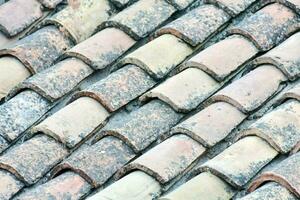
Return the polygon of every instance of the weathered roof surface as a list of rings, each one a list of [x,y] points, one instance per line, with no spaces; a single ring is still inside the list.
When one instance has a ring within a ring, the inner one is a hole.
[[[10,0],[0,3],[0,200],[31,200],[149,200],[153,199],[168,200],[227,200],[231,199],[254,200],[294,200],[300,198],[300,86],[300,0],[294,0],[67,0]]]

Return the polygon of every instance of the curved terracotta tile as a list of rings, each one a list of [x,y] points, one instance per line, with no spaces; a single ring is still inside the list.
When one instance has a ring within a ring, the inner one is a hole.
[[[241,200],[296,200],[298,199],[283,186],[279,184],[274,182],[270,182],[259,188],[255,191],[251,193],[240,199]]]
[[[54,25],[58,27],[67,35],[71,38],[73,42],[78,43],[86,39],[94,33],[98,25],[107,20],[112,13],[112,9],[108,0],[86,0],[84,1],[80,1],[76,7],[71,5],[68,6],[62,10],[44,21],[44,25]]]
[[[161,200],[180,200],[184,199],[189,200],[195,200],[201,198],[201,199],[210,200],[227,200],[234,196],[234,190],[227,184],[223,181],[217,177],[209,173],[204,172],[189,181],[180,186],[176,189],[168,194],[158,199]]]
[[[25,142],[14,146],[0,156],[0,168],[8,171],[15,175],[16,177],[27,185],[30,185],[36,182],[46,173],[53,167],[57,164],[66,156],[68,152],[58,143],[54,140],[45,135],[39,135]]]
[[[0,107],[0,135],[9,141],[12,141],[19,137],[23,132],[29,128],[45,114],[52,106],[49,101],[44,98],[38,94],[34,92],[29,90],[25,90],[14,97],[7,102],[3,103]]]
[[[0,180],[1,178],[0,187],[0,199],[3,200],[7,200],[12,199],[10,198],[24,187],[24,185],[21,181],[17,180],[15,176],[8,172],[3,170],[0,170]]]
[[[243,121],[247,116],[241,112],[233,106],[227,103],[222,102],[218,102],[211,105],[207,107],[191,117],[182,122],[176,126],[171,130],[171,134],[179,134],[177,133],[185,134],[191,137],[200,143],[204,146],[209,148],[213,146],[222,140]]]
[[[265,64],[271,64],[281,69],[290,80],[294,80],[300,77],[300,54],[299,56],[300,48],[300,32],[293,35],[281,44],[257,59],[255,59],[254,63],[258,65]]]
[[[300,198],[300,180],[299,182],[300,174],[300,152],[289,157],[280,163],[274,168],[268,171],[264,172],[255,180],[251,184],[249,190],[251,192],[255,190],[257,188],[264,183],[268,181],[276,182],[283,186],[296,196],[298,198]]]
[[[166,184],[173,179],[179,176],[186,171],[191,164],[196,161],[199,156],[205,152],[205,148],[192,139],[187,136],[183,135],[175,135],[158,145],[151,149],[147,152],[130,163],[118,172],[118,176],[121,176],[135,170],[140,170],[145,172],[153,177],[162,184]]]
[[[69,148],[73,148],[85,139],[96,130],[96,128],[103,125],[109,114],[102,105],[93,99],[88,97],[84,97],[78,99],[47,118],[39,124],[32,128],[31,133],[34,134],[40,133],[41,134],[45,134],[56,139],[57,141],[61,142]]]
[[[86,199],[89,200],[118,200],[122,199],[139,200],[141,199],[146,200],[152,200],[160,194],[161,187],[160,186],[158,182],[150,176],[140,171],[136,171],[131,173],[119,180],[109,186],[103,190],[97,193],[89,198]]]
[[[228,36],[226,39],[220,41],[201,51],[190,59],[188,61],[184,62],[182,68],[192,67],[196,67],[206,72],[218,81],[222,81],[235,71],[239,69],[239,67],[249,60],[258,53],[258,49],[254,46],[252,42],[242,36],[238,35]]]
[[[96,70],[98,69],[102,69],[106,67],[116,60],[131,47],[135,44],[135,41],[125,33],[115,28],[107,28],[103,30],[65,52],[64,57],[75,57],[82,60]]]
[[[264,116],[253,124],[242,133],[242,137],[250,135],[255,135],[264,139],[274,148],[279,151],[283,154],[288,153],[296,146],[296,144],[300,142],[300,103],[297,101],[291,101],[282,105],[276,109],[269,113],[264,115]]]
[[[202,102],[221,87],[221,85],[203,71],[196,68],[189,68],[168,79],[145,94],[139,98],[143,101],[157,98],[165,102],[171,106],[175,110],[179,112],[188,112],[195,108]]]
[[[90,183],[94,187],[99,187],[111,177],[118,169],[124,165],[129,161],[135,156],[131,149],[125,144],[120,140],[114,137],[109,136],[102,139],[96,143],[92,145],[83,145],[68,158],[60,164],[53,169],[52,176],[64,170],[71,170],[77,173]]]
[[[284,102],[285,101],[289,99],[295,99],[300,101],[300,84],[298,84],[291,89],[283,93],[282,95],[278,101],[278,103]]]
[[[12,89],[21,82],[23,81],[30,76],[31,76],[31,74],[27,68],[16,58],[9,56],[5,56],[0,58],[0,99],[6,97],[11,89]]]
[[[143,93],[153,87],[156,83],[148,74],[138,67],[131,65],[127,65],[121,69],[111,74],[107,77],[99,81],[85,89],[79,92],[74,95],[74,99],[84,96],[87,96],[95,99],[101,103],[109,112],[113,112],[125,105],[136,98]]]
[[[50,68],[49,68],[27,79],[21,83],[10,92],[9,96],[11,97],[23,90],[30,89],[36,92],[50,101],[53,102],[60,98],[66,94],[71,91],[85,78],[92,74],[93,70],[89,66],[85,64],[80,60],[74,58],[70,58],[59,62]]]
[[[150,33],[157,27],[169,18],[176,10],[175,8],[164,0],[140,0],[136,3],[135,3],[116,15],[107,20],[102,24],[99,27],[100,30],[108,27],[113,27],[122,30],[136,40],[143,38]]]
[[[278,153],[267,143],[259,137],[253,136],[249,136],[240,140],[212,159],[205,163],[200,167],[200,171],[210,172],[223,179],[228,183],[234,187],[240,189],[249,181],[256,175],[256,173],[272,160]]]
[[[125,56],[119,63],[120,66],[127,64],[133,64],[140,67],[146,71],[150,75],[157,79],[161,79],[162,78],[184,60],[188,56],[194,51],[187,45],[178,38],[174,36],[169,34],[165,34],[144,45],[131,53]]]
[[[241,78],[235,81],[224,88],[218,92],[211,98],[211,102],[223,101],[231,104],[235,106],[243,112],[248,113],[253,111],[261,106],[263,102],[264,102],[278,91],[280,87],[280,84],[286,80],[286,78],[281,71],[274,66],[270,65],[263,65],[253,70]]]
[[[15,36],[16,35],[24,30],[28,27],[34,22],[43,16],[42,5],[36,0],[11,0],[7,2],[0,6],[0,30],[4,33],[9,37]]]
[[[172,22],[163,27],[156,32],[156,36],[164,34],[172,34],[183,40],[192,46],[196,46],[202,43],[210,36],[215,33],[223,27],[230,18],[223,10],[219,9],[214,6],[210,5],[203,5],[190,11],[186,14]]]
[[[0,55],[10,55],[15,57],[19,59],[28,69],[32,74],[39,72],[51,66],[54,62],[63,52],[71,47],[71,43],[58,29],[53,26],[47,26],[42,28],[22,39],[18,41],[11,46],[0,50]]]
[[[175,112],[172,108],[158,100],[155,100],[148,103],[142,107],[128,115],[124,116],[121,121],[112,119],[108,123],[98,134],[95,139],[96,141],[103,137],[107,135],[111,135],[119,138],[132,148],[136,153],[138,153],[147,147],[156,140],[160,136],[168,131],[181,119],[182,115]]]
[[[205,0],[204,2],[213,4],[221,8],[233,17],[234,17],[239,14],[245,10],[252,4],[257,0]]]
[[[185,9],[186,8],[194,2],[196,0],[165,0],[168,2],[173,5],[176,9],[181,10]]]
[[[229,30],[229,33],[234,34],[240,34],[246,37],[252,41],[259,49],[263,51],[267,51],[286,38],[289,34],[293,32],[296,27],[297,23],[296,21],[297,17],[295,13],[291,10],[284,6],[280,4],[275,3],[275,4],[268,5],[249,17],[245,19],[240,23],[234,27]]]
[[[87,194],[91,189],[91,188],[90,184],[86,182],[83,178],[76,174],[72,172],[67,172],[43,184],[30,188],[16,196],[14,199],[17,200],[31,200],[60,199],[77,200],[79,199],[83,196]]]
[[[300,12],[300,4],[299,0],[266,0],[261,2],[263,6],[264,4],[266,5],[272,3],[278,3],[282,4],[291,9],[296,13],[298,13],[299,16]]]

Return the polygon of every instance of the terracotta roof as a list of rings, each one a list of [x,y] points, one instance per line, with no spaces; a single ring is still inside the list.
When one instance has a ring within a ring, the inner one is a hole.
[[[10,0],[0,3],[0,199],[29,200],[53,199],[58,200],[100,199],[105,200],[192,200],[196,199],[215,200],[237,199],[246,200],[294,200],[300,198],[300,153],[300,34],[300,0],[90,0]]]

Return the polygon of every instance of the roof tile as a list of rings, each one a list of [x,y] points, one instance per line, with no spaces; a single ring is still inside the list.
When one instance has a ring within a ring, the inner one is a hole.
[[[253,3],[257,0],[205,0],[206,3],[211,3],[218,6],[219,7],[223,9],[229,14],[233,17],[234,17],[246,9]]]
[[[158,79],[162,78],[176,66],[182,62],[186,57],[192,53],[192,49],[186,44],[176,37],[169,34],[165,34],[148,43],[126,56],[121,60],[119,64],[122,65],[129,63],[134,64],[140,67],[149,73],[153,77]],[[169,47],[172,46],[172,48]]]
[[[212,147],[223,139],[239,124],[246,118],[246,115],[241,112],[233,106],[227,103],[222,102],[218,102],[211,105],[207,107],[191,117],[174,127],[171,132],[172,134],[179,133],[185,134],[191,137],[206,147]]]
[[[76,57],[82,60],[89,65],[95,69],[101,69],[105,67],[110,64],[122,55],[126,51],[135,44],[135,41],[126,34],[118,29],[112,28],[107,28],[89,38],[83,42],[80,43],[66,52],[64,56],[69,56]]]
[[[182,186],[161,198],[158,200],[180,200],[185,199],[194,200],[199,199],[199,197],[205,198],[205,200],[226,200],[230,199],[233,195],[234,193],[232,188],[217,177],[209,173],[204,172],[200,174],[183,185]]]
[[[10,199],[14,194],[24,187],[23,183],[18,180],[10,173],[6,171],[2,170],[0,170],[0,180],[1,178],[0,187],[0,199],[7,200],[5,199]]]
[[[300,140],[300,103],[297,101],[291,101],[282,105],[278,108],[270,113],[266,114],[260,119],[253,124],[247,129],[243,132],[242,136],[249,135],[255,135],[264,139],[274,148],[284,154],[290,152]]]
[[[187,8],[190,4],[194,2],[196,0],[165,0],[171,4],[177,9],[181,10]]]
[[[221,85],[213,79],[203,71],[196,68],[189,68],[168,79],[164,82],[150,91],[145,94],[140,98],[143,100],[147,100],[151,98],[158,98],[163,101],[170,105],[174,110],[181,112],[187,112],[195,108],[203,101],[216,91]]]
[[[102,139],[96,143],[92,145],[82,145],[80,149],[74,152],[70,157],[54,168],[53,175],[54,175],[65,169],[70,169],[78,173],[90,183],[94,187],[98,187],[108,180],[119,168],[125,164],[134,157],[134,154],[129,147],[120,140],[114,137],[109,136]]]
[[[254,190],[262,184],[266,182],[266,181],[270,182],[271,181],[276,182],[282,185],[295,195],[296,197],[300,198],[300,183],[299,178],[300,180],[300,152],[289,157],[280,163],[274,168],[268,171],[262,173],[251,185],[249,189],[249,191],[253,191]]]
[[[38,93],[50,101],[54,101],[60,98],[69,92],[81,81],[93,72],[93,71],[89,66],[85,64],[81,61],[77,59],[66,59],[47,69],[33,76],[21,83],[10,92],[10,96],[13,96],[20,91],[28,88]]]
[[[67,147],[72,148],[82,141],[86,137],[90,134],[100,125],[104,123],[109,114],[97,101],[88,97],[84,97],[78,99],[62,109],[47,118],[39,124],[32,129],[32,133],[43,133],[52,137],[66,145]],[[84,110],[89,112],[81,112]]]
[[[16,176],[18,179],[23,181],[26,185],[35,183],[40,178],[49,170],[54,166],[61,160],[66,156],[67,152],[61,145],[52,139],[43,135],[39,135],[21,144],[15,146],[11,148],[0,157],[0,168],[7,170]]]
[[[77,98],[83,96],[89,96],[99,101],[107,110],[111,112],[117,110],[143,93],[154,86],[156,82],[146,73],[141,69],[133,65],[127,65],[121,69],[111,74],[106,78],[99,81],[80,92],[76,94],[74,98]]]
[[[5,56],[0,58],[0,99],[1,99],[7,95],[11,89],[17,85],[19,83],[24,80],[31,75],[27,68],[17,59],[13,57],[9,56]]]
[[[38,0],[42,5],[48,8],[53,9],[60,3],[64,0]]]
[[[139,0],[138,2],[130,6],[124,10],[103,23],[99,28],[101,29],[107,27],[114,27],[124,31],[126,33],[132,37],[136,40],[138,40],[144,37],[153,31],[158,26],[170,17],[176,10],[174,7],[169,4],[164,0]]]
[[[282,5],[278,4],[272,4],[263,8],[254,14],[244,20],[236,26],[230,29],[229,32],[232,33],[240,34],[248,38],[259,48],[264,51],[269,50],[288,36],[292,32],[295,25],[296,25],[296,21],[297,17],[293,11]]]
[[[85,194],[90,191],[91,187],[83,178],[76,174],[71,172],[67,172],[59,176],[45,183],[46,184],[39,185],[36,187],[30,188],[24,192],[14,198],[16,200],[33,200],[54,199],[60,199],[77,200]]]
[[[51,24],[56,25],[62,29],[76,44],[86,39],[93,34],[99,24],[100,25],[103,21],[107,20],[111,13],[111,7],[108,0],[86,0],[78,2],[78,7],[73,7],[70,5],[65,8],[59,12],[44,21],[45,24]]]
[[[202,171],[209,171],[214,174],[223,179],[230,184],[235,187],[240,189],[244,185],[263,167],[273,159],[278,153],[270,146],[263,140],[258,137],[253,136],[249,136],[240,140],[212,159],[202,165],[200,169]]]
[[[175,35],[191,45],[196,46],[205,41],[208,37],[214,33],[219,29],[228,21],[230,17],[221,9],[216,8],[215,6],[209,5],[204,5],[190,11],[188,13],[174,21],[159,29],[156,35],[166,34],[166,33]]]
[[[300,48],[300,32],[295,34],[289,38],[281,44],[267,53],[260,57],[255,60],[255,63],[259,65],[268,63],[276,66],[283,71],[290,80],[294,80],[299,77],[300,77],[300,54],[299,56]]]
[[[0,106],[0,135],[9,141],[14,140],[19,136],[26,130],[35,122],[43,116],[48,110],[51,107],[48,101],[38,94],[32,91],[27,90],[20,93],[10,100]]]
[[[1,152],[9,146],[9,144],[7,140],[1,136],[0,137],[0,152]]]
[[[286,79],[282,72],[275,67],[270,65],[263,65],[255,69],[218,92],[211,98],[212,102],[220,101],[224,101],[229,103],[239,108],[242,112],[247,113],[252,111],[256,109],[265,101],[269,98],[276,93],[279,88],[281,82],[285,81]]]
[[[134,172],[129,174],[103,190],[100,192],[89,198],[86,199],[89,200],[114,200],[127,199],[136,200],[140,199],[147,200],[152,200],[156,195],[160,193],[160,186],[157,181],[156,181],[150,176],[141,171],[136,171]]]
[[[0,30],[4,33],[9,36],[9,37],[14,36],[22,31],[28,27],[35,21],[43,16],[42,7],[40,3],[36,0],[11,0],[0,6]]]
[[[0,55],[11,55],[18,58],[29,70],[33,74],[41,71],[51,66],[58,57],[66,50],[71,47],[70,41],[66,38],[63,35],[59,30],[52,26],[47,26],[24,38],[15,43],[11,46],[0,50]]]
[[[291,99],[295,99],[299,101],[300,101],[300,83],[299,83],[296,85],[291,89],[283,93],[279,100],[279,102],[286,101],[284,100]]]
[[[116,7],[121,8],[122,8],[131,3],[135,3],[134,2],[139,0],[110,0],[110,2],[112,2]]]
[[[137,153],[144,149],[157,139],[161,135],[170,130],[170,128],[178,122],[182,116],[174,111],[172,108],[158,100],[150,102],[139,109],[122,118],[122,121],[116,120],[110,120],[106,126],[102,129],[97,140],[105,135],[112,135],[118,137],[131,147]]]
[[[284,187],[279,184],[274,182],[270,182],[259,188],[255,191],[240,199],[241,200],[297,200],[297,198]]]
[[[184,135],[175,135],[165,141],[159,145],[151,149],[147,152],[135,160],[130,163],[119,172],[118,176],[129,172],[138,169],[152,176],[162,184],[166,184],[173,179],[185,171],[206,149],[192,139]]]
[[[250,41],[239,35],[233,35],[203,50],[184,63],[184,67],[196,67],[206,72],[212,76],[218,81],[222,81],[244,63],[258,53],[258,51],[254,45]]]

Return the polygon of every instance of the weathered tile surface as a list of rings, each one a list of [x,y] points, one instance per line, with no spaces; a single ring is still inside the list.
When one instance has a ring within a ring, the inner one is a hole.
[[[282,72],[274,66],[270,65],[263,65],[255,69],[218,92],[210,99],[213,101],[224,101],[229,103],[235,106],[245,113],[248,113],[256,109],[260,106],[278,90],[281,82],[285,81],[286,79]]]
[[[232,188],[227,184],[217,177],[209,173],[201,173],[201,174],[195,177],[186,183],[181,186],[180,186],[169,194],[166,195],[159,199],[160,200],[180,200],[184,199],[195,200],[199,199],[212,200],[227,200],[231,198],[233,196],[234,192]]]
[[[74,98],[82,96],[89,96],[99,101],[107,110],[111,112],[116,110],[120,108],[128,103],[155,85],[155,82],[148,74],[138,67],[133,65],[127,65],[121,69],[111,74],[107,77],[92,85],[80,92],[76,94]]]
[[[154,199],[157,195],[159,195],[161,187],[160,186],[158,182],[150,176],[141,171],[136,171],[129,174],[103,190],[89,198],[86,199],[89,200],[118,200],[122,199],[139,200],[141,199],[146,200],[150,200]]]
[[[178,122],[182,116],[182,115],[175,112],[172,108],[158,100],[154,100],[145,105],[139,109],[131,113],[125,117],[121,120],[110,120],[106,126],[102,129],[99,135],[101,138],[104,135],[113,135],[119,138],[129,145],[137,153],[144,149],[157,139],[158,137],[166,132]]]
[[[32,184],[36,182],[40,178],[49,170],[54,166],[67,155],[67,151],[58,143],[54,140],[47,136],[39,135],[21,144],[12,147],[0,157],[0,168],[5,169],[9,171],[15,175],[18,179],[24,181],[25,184]]]
[[[65,33],[70,36],[75,43],[78,43],[86,39],[93,34],[99,24],[100,25],[103,21],[107,20],[111,13],[111,7],[108,0],[85,0],[77,2],[75,6],[70,5],[65,8],[59,12],[49,18],[45,20],[45,24],[51,24],[59,26]]]
[[[174,178],[178,176],[186,170],[206,149],[192,139],[184,135],[175,135],[157,146],[151,149],[135,160],[130,163],[124,168],[121,171],[119,175],[138,169],[145,172],[145,173],[149,174],[157,180],[162,184],[166,184]]]
[[[42,5],[48,8],[53,9],[60,3],[64,0],[38,0]]]
[[[83,145],[67,159],[60,164],[54,169],[53,174],[55,174],[62,170],[66,169],[70,169],[78,173],[88,181],[94,187],[98,187],[104,183],[109,178],[121,167],[134,157],[134,154],[129,147],[120,140],[114,137],[109,136],[102,139],[96,143],[92,145]]]
[[[0,6],[0,30],[8,36],[10,37],[16,35],[28,27],[34,22],[43,16],[42,7],[40,3],[36,0],[11,0]]]
[[[127,63],[136,65],[147,71],[150,75],[157,79],[163,78],[167,73],[183,61],[186,57],[192,53],[192,49],[186,44],[175,36],[169,34],[165,34],[148,43],[126,56],[120,61],[120,65],[127,64]]]
[[[296,14],[291,10],[284,6],[280,4],[275,3],[267,6],[263,8],[254,14],[244,20],[236,26],[229,30],[230,33],[235,33],[240,34],[248,38],[259,48],[264,51],[271,49],[273,47],[287,37],[294,28],[293,26],[296,26]]]
[[[284,154],[290,152],[300,140],[300,103],[297,101],[292,101],[284,104],[275,110],[265,115],[260,119],[253,124],[247,129],[245,131],[242,135],[256,135],[266,140],[272,146],[278,151]]]
[[[76,174],[72,172],[66,172],[44,184],[34,187],[30,188],[26,191],[14,198],[14,200],[43,200],[47,199],[64,200],[77,200],[84,195],[88,193],[91,189],[91,187],[83,178]]]
[[[21,181],[20,181],[15,178],[14,175],[13,175],[6,171],[2,170],[0,170],[0,180],[1,178],[0,185],[0,199],[3,200],[7,200],[9,199],[16,193],[25,186],[24,185]]]
[[[27,68],[17,59],[13,57],[9,56],[5,56],[0,58],[0,99],[1,99],[7,95],[11,89],[24,80],[31,75]]]
[[[41,71],[51,66],[56,59],[66,50],[71,47],[71,43],[58,29],[53,26],[47,26],[24,38],[18,41],[12,45],[1,50],[0,51],[1,56],[6,54],[14,56],[18,58],[33,74]]]
[[[47,112],[51,106],[49,102],[44,98],[38,94],[29,90],[27,90],[20,93],[13,98],[6,102],[0,106],[0,135],[6,139],[10,141],[15,139],[31,126]]]
[[[135,44],[135,41],[122,31],[115,28],[107,28],[89,38],[83,42],[80,43],[65,53],[65,56],[77,57],[85,62],[95,69],[101,69],[105,67],[110,64],[118,58],[132,46]]]
[[[119,8],[123,8],[124,7],[130,3],[132,3],[136,1],[139,1],[137,0],[110,0],[110,2],[112,2],[115,6]]]
[[[222,102],[218,102],[211,105],[207,107],[191,117],[184,121],[179,124],[172,129],[172,134],[178,133],[182,133],[187,135],[199,142],[206,147],[212,147],[223,139],[239,124],[246,118],[246,115],[239,111],[238,109],[227,103]]]
[[[151,98],[157,98],[165,102],[171,106],[174,110],[181,112],[188,112],[193,109],[194,109],[203,101],[216,91],[221,85],[217,82],[207,74],[201,70],[196,68],[189,68],[170,78],[142,96],[141,99],[143,100],[147,100]]]
[[[73,58],[74,59],[67,59],[57,63],[57,64],[27,79],[11,91],[12,96],[22,90],[29,88],[33,90],[47,99],[52,102],[55,101],[74,89],[78,83],[91,74],[93,71],[89,66],[85,64],[81,61],[77,59]]]
[[[4,137],[0,136],[0,152],[1,152],[9,146],[9,143]]]
[[[260,57],[255,60],[255,63],[259,65],[264,64],[272,64],[276,66],[284,72],[287,77],[291,80],[295,80],[295,79],[300,77],[300,54],[299,56],[300,48],[300,32],[295,34],[289,38],[281,44],[267,53]]]
[[[185,68],[186,67],[196,67],[203,70],[214,77],[217,81],[222,81],[233,72],[238,69],[241,65],[258,53],[258,49],[253,45],[253,43],[241,36],[237,35],[233,35],[201,51],[183,64]]]
[[[219,30],[221,26],[225,24],[229,20],[229,16],[221,9],[217,8],[212,5],[203,5],[205,6],[200,6],[189,12],[185,15],[170,23],[158,30],[157,34],[159,35],[168,33],[177,36],[186,42],[193,46],[197,46],[203,42],[211,35]]]
[[[271,182],[259,188],[255,191],[240,199],[241,200],[297,200],[297,198],[284,187],[279,184],[274,182]]]
[[[223,179],[227,182],[233,186],[237,188],[242,188],[256,173],[273,159],[279,152],[276,151],[263,140],[257,137],[253,136],[249,136],[240,140],[212,159],[202,165],[200,169],[202,171],[209,171],[214,174]]]
[[[52,137],[66,145],[67,147],[72,148],[84,139],[90,134],[99,126],[104,123],[109,114],[98,102],[91,98],[87,97],[83,97],[78,99],[47,118],[39,124],[32,129],[32,133],[37,133],[41,132]]]
[[[223,9],[229,14],[233,17],[234,17],[245,10],[249,6],[257,0],[205,0],[205,2],[210,3],[211,3],[218,6]]]
[[[298,198],[300,198],[300,180],[299,182],[300,176],[300,152],[289,157],[280,163],[274,168],[268,171],[264,172],[251,184],[250,188],[250,192],[256,189],[257,187],[266,182],[273,181],[278,183],[286,188],[291,192]]]
[[[164,0],[139,0],[138,2],[130,6],[124,10],[103,23],[100,27],[100,29],[107,27],[114,27],[122,30],[136,40],[138,40],[144,37],[153,31],[157,27],[171,16],[176,10],[175,8]]]
[[[282,101],[284,101],[288,99],[296,99],[300,101],[300,84],[298,84],[291,89],[283,93],[279,100],[279,102]]]

